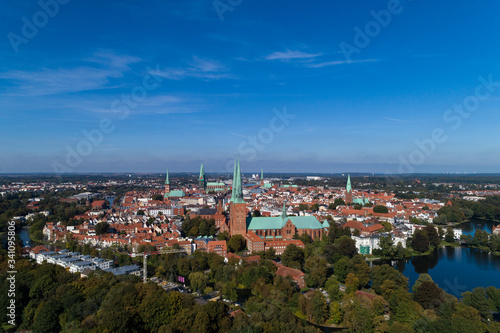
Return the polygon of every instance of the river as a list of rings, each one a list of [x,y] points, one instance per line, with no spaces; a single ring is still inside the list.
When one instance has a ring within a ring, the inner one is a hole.
[[[482,230],[491,233],[494,222],[486,220],[484,220],[474,219],[469,222],[464,223],[460,225],[461,230],[462,228],[463,234],[470,235],[474,235],[476,230]]]
[[[428,273],[439,286],[449,293],[458,297],[463,291],[470,291],[477,287],[484,287],[493,286],[500,289],[500,256],[494,256],[488,252],[464,247],[447,247],[438,249],[431,254],[427,256],[414,257],[410,259],[398,261],[395,267],[401,271],[409,280],[410,290],[420,273]],[[462,225],[463,233],[474,235],[476,230],[483,230],[491,233],[493,222],[475,220]]]
[[[28,227],[24,227],[19,231],[19,235],[23,243],[23,247],[32,247],[32,242],[29,236],[29,231]]]

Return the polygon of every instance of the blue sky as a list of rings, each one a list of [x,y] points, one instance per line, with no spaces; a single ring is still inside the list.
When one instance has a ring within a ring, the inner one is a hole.
[[[38,2],[7,0],[0,14],[0,172],[164,172],[167,167],[174,171],[196,171],[204,161],[207,172],[232,171],[231,160],[240,152],[242,171],[297,172],[500,172],[500,151],[498,128],[500,121],[500,75],[499,2],[457,1],[453,4],[428,1],[351,1],[273,2],[224,0],[215,3],[225,11],[219,16],[213,1],[66,1],[48,7],[51,15],[46,14]],[[447,113],[455,104],[473,103],[478,88],[484,96],[467,116]],[[389,9],[390,22],[376,23],[373,14]],[[357,27],[369,36],[367,45],[356,44]],[[83,131],[102,134],[96,144],[89,142]],[[347,44],[358,49],[348,57],[340,49]],[[429,142],[435,129],[441,130],[441,140]],[[99,127],[103,121],[113,129],[103,133]],[[126,106],[124,100],[134,92],[136,97]],[[482,84],[490,80],[489,90]],[[31,23],[38,31],[28,30]],[[419,147],[416,141],[427,143]]]

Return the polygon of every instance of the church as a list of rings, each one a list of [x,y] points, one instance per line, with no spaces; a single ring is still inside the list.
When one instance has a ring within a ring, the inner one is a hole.
[[[246,238],[247,242],[256,241],[260,240],[264,242],[269,241],[290,241],[295,234],[307,234],[314,240],[323,238],[328,232],[329,224],[326,220],[323,224],[315,216],[287,216],[285,204],[283,206],[283,211],[280,216],[272,217],[252,217],[247,210],[247,206],[243,198],[240,163],[239,159],[235,161],[232,191],[229,207],[229,231],[231,236],[239,234]],[[249,249],[253,246],[247,244]]]

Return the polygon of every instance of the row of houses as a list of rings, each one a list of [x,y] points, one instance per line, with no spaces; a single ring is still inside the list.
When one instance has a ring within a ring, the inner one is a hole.
[[[46,263],[58,265],[66,269],[72,273],[85,273],[91,271],[99,270],[108,271],[116,275],[129,274],[141,275],[141,270],[139,266],[135,265],[124,266],[115,268],[114,267],[113,261],[101,258],[97,258],[90,255],[84,255],[77,252],[71,252],[66,249],[55,251],[50,251],[45,246],[42,245],[32,248],[28,256],[39,264]]]

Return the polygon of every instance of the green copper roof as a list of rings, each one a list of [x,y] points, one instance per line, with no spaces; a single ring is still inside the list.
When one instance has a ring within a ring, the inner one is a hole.
[[[271,188],[272,186],[273,185],[269,183],[265,183],[263,187],[266,188]]]
[[[224,186],[226,185],[222,182],[207,182],[207,186]]]
[[[205,176],[204,167],[202,162],[200,169],[199,179],[202,180],[204,180]]]
[[[325,219],[322,224],[323,226],[323,228],[329,228],[330,226],[329,221]]]
[[[239,157],[235,163],[235,173],[233,176],[233,189],[232,193],[231,202],[236,203],[244,203],[242,188],[241,177],[241,172],[240,168]]]
[[[167,194],[165,194],[165,196],[170,197],[184,197],[185,195],[185,193],[181,190],[173,190],[175,191],[171,191]]]
[[[284,219],[287,217],[286,210],[286,204],[287,203],[283,202],[283,206],[282,213],[281,217]]]
[[[286,223],[289,220],[294,224],[297,229],[322,229],[323,225],[319,222],[317,218],[313,216],[289,216],[284,219],[280,216],[275,217],[248,217],[247,220],[248,230],[258,230],[277,229],[281,229]]]
[[[359,204],[364,205],[369,203],[370,201],[367,199],[363,197],[364,198],[354,198],[353,201],[354,204]]]
[[[264,179],[263,168],[261,168],[261,175],[260,180],[262,181]]]
[[[165,185],[169,185],[170,184],[169,179],[169,172],[167,167],[167,172],[166,176]]]
[[[348,192],[351,192],[352,190],[350,176],[350,175],[349,173],[346,187],[346,191]]]

